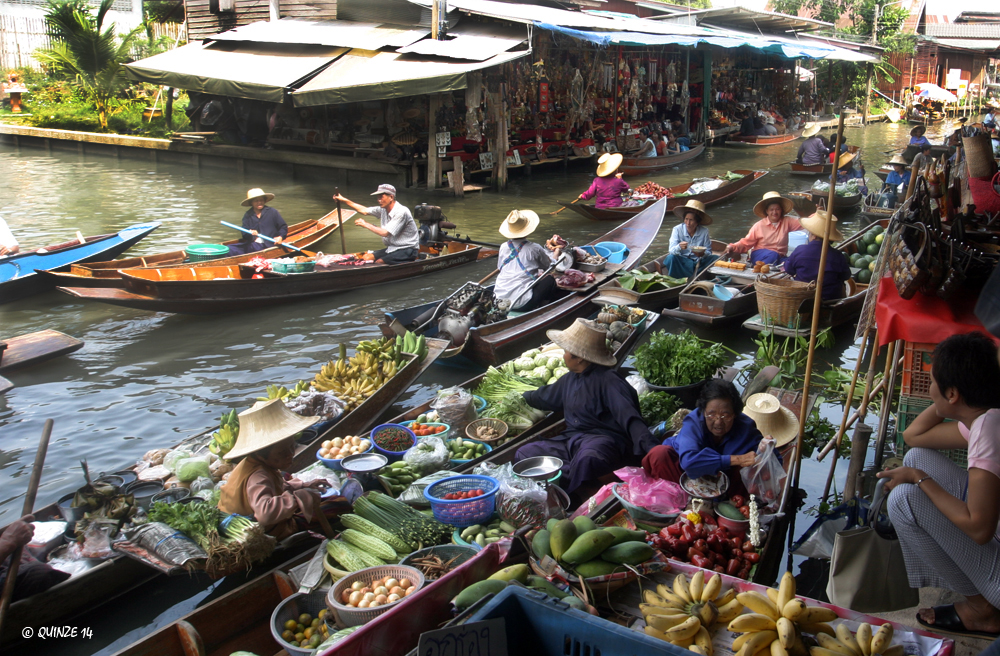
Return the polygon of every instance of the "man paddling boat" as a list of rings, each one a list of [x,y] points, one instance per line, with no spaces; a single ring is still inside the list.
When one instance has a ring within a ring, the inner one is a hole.
[[[69,578],[70,574],[55,569],[47,564],[37,560],[24,550],[16,577],[12,601],[17,601],[40,593]],[[12,554],[20,547],[25,547],[30,543],[35,530],[31,523],[35,518],[31,515],[26,515],[20,519],[13,522],[0,534],[0,590],[4,586],[9,568]]]
[[[15,254],[19,251],[19,244],[4,219],[0,216],[0,257],[3,257]]]
[[[242,217],[242,227],[251,234],[244,233],[240,243],[229,246],[229,255],[242,255],[262,250],[268,247],[261,235],[272,238],[277,246],[287,237],[288,226],[279,212],[266,204],[275,198],[274,194],[265,192],[258,187],[247,191],[247,197],[240,205],[251,208]]]
[[[382,184],[370,195],[377,196],[378,206],[365,207],[348,199],[340,194],[333,195],[333,199],[344,202],[360,214],[377,217],[380,221],[380,225],[376,226],[359,217],[355,221],[355,225],[366,229],[381,237],[385,247],[374,252],[375,262],[381,264],[398,264],[417,260],[419,252],[419,232],[410,210],[396,201],[396,188],[388,184]]]

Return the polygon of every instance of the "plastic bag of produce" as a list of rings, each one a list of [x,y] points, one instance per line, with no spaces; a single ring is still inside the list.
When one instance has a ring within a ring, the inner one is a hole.
[[[175,467],[175,473],[178,479],[183,482],[191,482],[200,477],[211,479],[211,473],[208,458],[203,456],[195,456],[182,459],[177,461]]]
[[[297,398],[286,400],[286,407],[293,412],[301,416],[321,417],[325,420],[337,419],[344,411],[345,405],[334,393],[315,390],[311,390],[301,393]]]
[[[162,465],[147,467],[138,473],[138,479],[144,481],[161,481],[170,477],[172,473],[170,469]]]
[[[640,374],[634,374],[627,376],[626,380],[636,391],[639,396],[647,393],[651,391],[647,382]]]
[[[457,386],[448,388],[439,391],[431,406],[438,413],[440,422],[449,424],[455,434],[463,434],[466,425],[477,418],[474,399],[469,390]]]
[[[432,473],[413,482],[402,492],[398,498],[399,501],[415,507],[429,507],[430,503],[423,494],[425,488],[438,481],[455,475],[455,471],[445,470]]]
[[[127,542],[143,548],[170,564],[178,566],[183,566],[191,560],[206,559],[208,554],[191,539],[167,525],[159,522],[150,522],[126,533]]]
[[[759,443],[756,454],[754,464],[749,467],[741,468],[740,474],[748,492],[756,497],[761,506],[775,506],[779,500],[786,476],[779,457],[775,450],[775,440],[771,437],[767,436]]]
[[[214,481],[208,477],[197,477],[190,483],[189,489],[193,495],[196,495],[204,490],[210,491],[214,489],[215,485]]]
[[[490,463],[483,463],[475,468],[474,473],[495,478],[499,483],[499,489],[496,498],[496,512],[500,518],[517,528],[528,524],[541,525],[551,516],[556,508],[551,508],[550,503],[548,491],[538,482],[515,475],[510,462],[497,466]]]
[[[450,459],[450,453],[443,440],[435,435],[418,439],[417,444],[406,452],[403,457],[403,461],[410,465],[420,473],[425,474],[438,471],[447,467]]]
[[[682,509],[687,505],[688,495],[679,484],[672,482],[647,476],[642,467],[625,467],[614,472],[626,484],[630,502],[642,508],[662,514],[668,514]]]
[[[166,467],[171,473],[176,473],[179,461],[189,458],[194,454],[188,449],[182,448],[169,451],[162,459],[162,466]]]

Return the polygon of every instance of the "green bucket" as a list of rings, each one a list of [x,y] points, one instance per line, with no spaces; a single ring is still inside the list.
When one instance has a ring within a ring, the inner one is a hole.
[[[199,262],[213,260],[230,254],[227,246],[219,244],[195,244],[186,248],[185,252],[190,262]]]

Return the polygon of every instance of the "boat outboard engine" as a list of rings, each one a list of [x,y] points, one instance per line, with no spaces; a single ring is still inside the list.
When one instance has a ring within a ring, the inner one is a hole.
[[[448,340],[455,346],[464,344],[472,327],[490,323],[505,317],[497,308],[492,291],[472,282],[466,284],[446,300],[444,313],[438,321],[438,338]]]
[[[413,208],[413,217],[420,224],[419,231],[421,245],[440,241],[448,237],[445,230],[456,228],[455,224],[447,221],[439,206],[434,206],[423,203]]]

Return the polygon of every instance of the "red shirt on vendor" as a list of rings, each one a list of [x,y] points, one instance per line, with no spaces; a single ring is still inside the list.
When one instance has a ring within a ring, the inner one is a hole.
[[[588,200],[596,196],[595,205],[597,209],[603,209],[619,207],[623,205],[622,194],[630,190],[630,186],[621,179],[622,173],[614,174],[624,158],[620,153],[607,153],[601,156],[597,170],[597,176],[592,183],[589,189],[578,197],[582,200]]]

